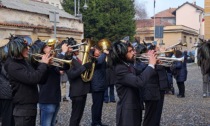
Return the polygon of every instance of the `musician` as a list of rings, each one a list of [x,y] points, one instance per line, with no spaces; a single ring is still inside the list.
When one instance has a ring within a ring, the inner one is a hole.
[[[82,117],[86,102],[87,94],[88,93],[90,92],[90,82],[84,82],[81,77],[81,74],[87,70],[87,69],[91,69],[92,65],[92,63],[90,62],[88,62],[83,65],[82,64],[81,60],[77,57],[79,55],[79,51],[74,51],[73,54],[72,62],[70,70],[67,71],[67,73],[70,83],[70,98],[72,101],[72,110],[70,119],[70,123],[69,126],[79,126],[80,122],[80,121]],[[74,47],[73,49],[78,49],[78,47]]]
[[[4,67],[9,76],[9,81],[12,86],[12,91],[14,107],[13,114],[16,126],[35,126],[37,110],[38,96],[38,92],[37,85],[40,81],[46,72],[47,70],[47,63],[48,65],[50,59],[48,55],[43,55],[39,65],[35,71],[32,66],[24,59],[28,57],[29,48],[27,43],[23,38],[19,37],[13,37],[13,35],[10,39],[8,47],[8,56],[11,57],[7,59]]]
[[[0,72],[0,114],[2,118],[2,126],[15,126],[14,122],[13,113],[12,115],[13,111],[12,96],[12,92],[11,85],[10,85],[8,76],[5,70],[4,69],[4,64],[5,62],[4,57],[5,56],[1,55]],[[4,51],[4,46],[0,48],[1,51]]]
[[[174,62],[173,66],[172,67],[173,75],[176,80],[179,91],[179,94],[176,96],[179,98],[184,98],[185,96],[185,85],[184,83],[187,79],[187,67],[185,59],[184,62],[178,61]],[[177,50],[175,52],[175,57],[177,58],[181,58],[183,55],[181,51]]]
[[[60,69],[62,69],[55,66],[49,65],[47,68],[47,72],[44,76],[42,80],[39,84],[40,91],[39,92],[39,98],[40,116],[40,124],[43,126],[54,126],[56,122],[56,117],[60,107],[61,96],[60,81]],[[52,52],[51,47],[53,47],[54,46],[52,42],[51,42],[49,46],[48,43],[43,42],[39,40],[37,40],[32,46],[33,49],[33,46],[39,47],[38,48],[39,51],[35,53],[43,54],[52,55]],[[63,45],[61,49],[62,49],[62,52],[66,53],[68,49],[67,45]]]
[[[101,50],[101,48],[97,46],[96,45],[93,54],[93,55],[96,59],[95,58],[96,62],[95,60],[96,65],[94,71],[93,77],[91,81],[91,87],[92,99],[93,103],[91,108],[92,116],[92,126],[108,126],[104,124],[103,125],[101,121],[102,113],[103,103],[105,90],[107,89],[106,80],[106,63],[105,58],[106,60],[106,55],[110,53],[109,52],[108,50]]]
[[[113,44],[112,49],[113,53],[112,51],[111,55],[114,67],[116,78],[116,88],[119,98],[119,100],[117,104],[117,111],[116,120],[117,126],[139,126],[141,125],[142,113],[140,100],[139,93],[140,95],[139,89],[146,85],[147,81],[157,75],[154,69],[154,65],[156,64],[156,56],[154,52],[155,51],[149,51],[148,54],[150,56],[149,61],[149,66],[140,74],[142,75],[136,75],[134,68],[129,64],[133,64],[134,60],[134,50],[131,44],[129,43],[123,43],[120,41],[118,41]]]

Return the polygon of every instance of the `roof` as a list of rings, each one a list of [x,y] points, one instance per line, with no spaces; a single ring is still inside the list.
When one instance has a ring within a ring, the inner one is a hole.
[[[46,15],[50,15],[49,14],[50,11],[54,11],[58,12],[60,17],[68,18],[73,19],[79,20],[80,19],[68,13],[63,10],[58,9],[60,8],[54,7],[54,6],[47,3],[34,1],[28,0],[1,0],[0,5],[0,7],[5,7],[11,9],[13,9],[23,11],[34,13],[42,14]]]
[[[201,10],[203,13],[204,9],[203,8],[195,4],[187,2],[186,2],[180,6],[175,10],[174,9],[173,14],[175,14],[177,10],[181,8],[183,6],[187,4],[188,4],[196,8],[197,10]]]
[[[53,27],[49,27],[43,26],[39,25],[41,26],[37,26],[25,24],[11,23],[4,23],[0,22],[0,26],[11,26],[18,27],[31,28],[44,29],[49,30],[53,30]],[[80,33],[84,33],[75,29],[68,28],[62,27],[57,27],[57,30],[71,32]]]
[[[153,27],[154,25],[154,19],[145,19],[141,20],[136,20],[136,26],[137,28],[148,27]],[[155,25],[158,26],[169,26],[174,25],[166,21],[164,21],[159,18],[155,20]]]
[[[155,17],[174,17],[176,16],[171,13],[173,12],[178,8],[170,8],[165,10],[164,10],[156,14],[155,13]],[[151,18],[153,18],[152,16]]]

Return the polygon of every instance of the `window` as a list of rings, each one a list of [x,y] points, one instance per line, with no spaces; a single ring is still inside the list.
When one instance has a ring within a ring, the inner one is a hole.
[[[59,8],[59,4],[55,4],[57,5],[55,6]]]
[[[187,40],[185,35],[184,37],[184,41],[183,39],[184,43],[187,43]]]
[[[195,44],[197,42],[197,38],[195,38]]]
[[[145,37],[145,40],[148,41],[154,41],[154,37]]]
[[[54,5],[54,3],[50,3],[53,5]]]
[[[192,38],[190,36],[190,43],[192,43]]]

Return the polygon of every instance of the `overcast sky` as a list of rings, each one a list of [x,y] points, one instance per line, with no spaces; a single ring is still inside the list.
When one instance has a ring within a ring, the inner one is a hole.
[[[191,2],[196,1],[196,4],[201,7],[204,8],[204,0],[156,0],[155,14],[156,13],[157,13],[161,11],[165,10],[171,7],[172,8],[177,8],[177,7],[182,5],[184,3],[188,1],[189,3],[193,3]],[[135,1],[145,5],[145,8],[147,12],[149,18],[153,16],[154,14],[154,0],[137,0]]]

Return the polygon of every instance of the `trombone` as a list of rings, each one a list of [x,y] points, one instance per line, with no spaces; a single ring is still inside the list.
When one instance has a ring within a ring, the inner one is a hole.
[[[169,57],[158,56],[157,58],[160,62],[161,63],[157,65],[159,65],[167,67],[171,67],[173,64],[173,62],[178,61],[184,62],[182,61],[184,61],[184,57],[179,58],[175,58]],[[136,54],[135,59],[140,59],[140,61],[145,63],[148,64],[149,62],[149,56],[147,54],[143,53],[144,54],[137,55]]]
[[[68,64],[70,67],[72,60],[65,60],[53,57],[51,60],[51,62],[49,64],[54,66],[63,68],[64,66],[64,64]],[[41,59],[43,55],[42,54],[34,53],[36,54],[29,53],[29,55],[31,55],[35,61],[40,62],[41,60],[39,59]]]

